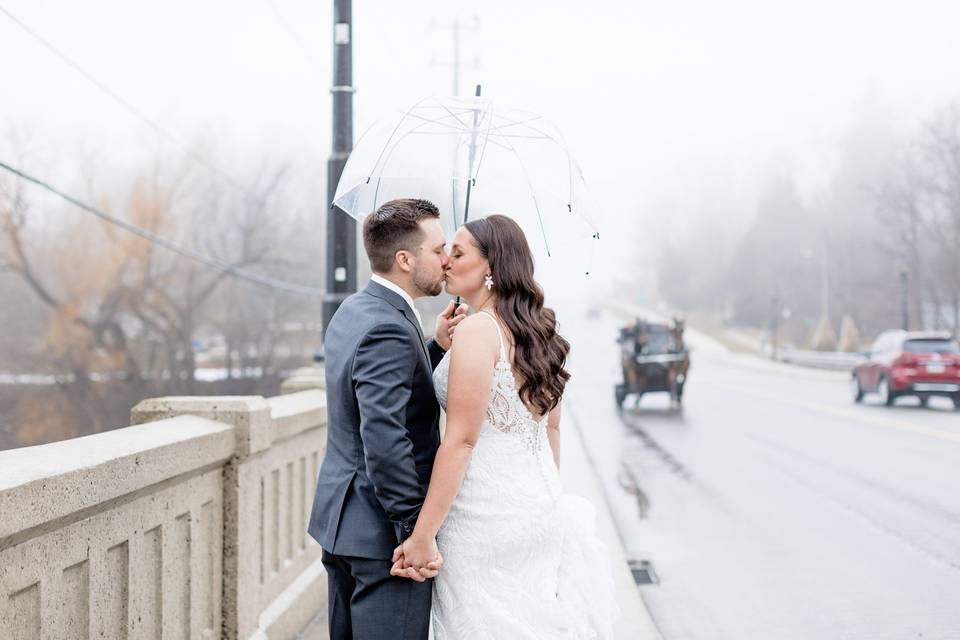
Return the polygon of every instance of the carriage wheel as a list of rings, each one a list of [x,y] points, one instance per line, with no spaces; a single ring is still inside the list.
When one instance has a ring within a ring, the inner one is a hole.
[[[619,384],[615,386],[615,400],[617,408],[622,408],[623,403],[627,395],[626,388],[624,384]]]

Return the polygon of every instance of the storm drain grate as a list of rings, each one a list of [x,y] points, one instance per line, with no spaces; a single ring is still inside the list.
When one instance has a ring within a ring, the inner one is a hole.
[[[647,560],[629,560],[628,565],[636,585],[647,584],[657,584],[659,580],[653,567],[651,562]]]

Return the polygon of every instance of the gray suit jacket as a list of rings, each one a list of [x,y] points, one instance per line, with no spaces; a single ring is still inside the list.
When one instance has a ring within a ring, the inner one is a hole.
[[[411,533],[424,500],[440,438],[438,408],[431,373],[445,353],[434,343],[424,344],[420,326],[402,296],[372,281],[364,290],[346,299],[331,319],[325,335],[325,362],[328,424],[326,454],[320,469],[308,532],[326,551],[337,555],[389,560],[395,547]]]

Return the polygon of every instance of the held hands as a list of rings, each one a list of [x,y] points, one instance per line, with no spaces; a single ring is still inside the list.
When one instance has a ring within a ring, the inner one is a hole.
[[[465,304],[461,304],[454,311],[454,303],[452,300],[446,308],[437,318],[434,340],[442,349],[446,351],[450,349],[454,333],[457,326],[466,316],[467,308]]]
[[[422,582],[429,578],[435,578],[444,563],[434,538],[421,538],[415,533],[395,549],[393,556],[393,564],[390,575],[412,579],[418,582]]]

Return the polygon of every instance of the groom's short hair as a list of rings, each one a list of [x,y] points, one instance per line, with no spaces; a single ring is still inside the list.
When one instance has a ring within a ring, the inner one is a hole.
[[[363,243],[373,271],[379,273],[386,273],[391,270],[396,252],[402,250],[413,251],[422,241],[424,234],[419,224],[424,219],[439,218],[439,209],[432,203],[424,199],[404,198],[389,201],[367,216],[363,224]]]

